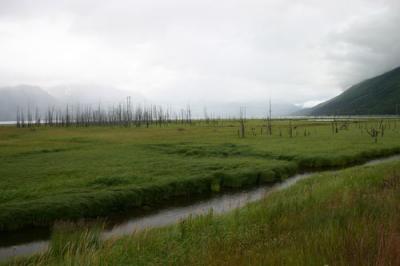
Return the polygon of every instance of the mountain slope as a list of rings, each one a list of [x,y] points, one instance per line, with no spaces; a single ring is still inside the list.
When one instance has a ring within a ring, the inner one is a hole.
[[[57,100],[39,87],[34,86],[22,85],[12,87],[8,87],[0,88],[0,121],[12,121],[16,119],[17,109],[22,108],[27,109],[29,106],[33,112],[36,107],[41,111],[42,111],[49,106],[57,104]]]
[[[37,109],[42,115],[46,111],[48,107],[55,106],[63,107],[67,104],[97,104],[110,105],[125,102],[126,96],[131,95],[132,99],[132,103],[141,103],[145,101],[145,98],[137,93],[133,95],[129,93],[110,87],[98,85],[62,85],[55,87],[48,88],[44,90],[40,87],[28,85],[21,85],[17,86],[0,88],[0,121],[12,121],[16,119],[17,109],[19,108],[26,112],[29,107],[33,113]]]
[[[111,86],[102,85],[96,84],[66,84],[62,85],[46,88],[50,95],[55,97],[64,103],[75,104],[99,104],[99,103],[107,105],[107,104],[111,105],[126,102],[126,97],[130,95],[132,103],[142,103],[146,101],[145,97],[140,94],[136,92],[120,90]]]
[[[376,77],[364,81],[351,87],[338,96],[332,99],[307,110],[304,110],[300,113],[307,115],[381,115],[400,114],[400,67]]]

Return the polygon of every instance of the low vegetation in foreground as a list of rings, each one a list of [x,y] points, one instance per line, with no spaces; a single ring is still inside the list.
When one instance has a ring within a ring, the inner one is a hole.
[[[318,174],[301,181],[287,189],[275,192],[265,199],[228,214],[221,216],[210,214],[185,220],[173,226],[145,231],[121,238],[101,242],[98,231],[81,229],[80,234],[70,226],[64,226],[54,232],[50,252],[27,259],[13,261],[8,265],[197,265],[400,265],[400,161],[371,166],[360,166],[334,172]]]
[[[71,220],[87,217],[105,216],[132,208],[155,206],[171,198],[216,192],[226,189],[279,181],[296,172],[312,169],[349,166],[372,158],[385,156],[400,152],[400,122],[394,119],[380,120],[309,121],[304,120],[248,120],[230,120],[196,121],[180,125],[174,124],[152,125],[148,127],[34,127],[28,128],[0,127],[0,231],[14,230],[33,225],[50,225],[57,220]]]

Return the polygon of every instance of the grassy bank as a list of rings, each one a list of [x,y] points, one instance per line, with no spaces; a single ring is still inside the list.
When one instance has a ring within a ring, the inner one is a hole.
[[[278,191],[261,201],[226,215],[218,216],[211,214],[186,220],[174,226],[146,231],[122,238],[99,242],[96,232],[83,229],[81,234],[76,235],[66,234],[61,230],[54,233],[51,250],[47,253],[27,259],[13,261],[9,265],[198,265],[400,265],[400,161],[373,166],[356,167],[339,171],[315,175],[296,184],[286,190]]]
[[[15,230],[25,226],[50,224],[56,220],[103,216],[115,212],[120,212],[132,207],[155,206],[173,197],[216,192],[228,188],[276,182],[300,170],[348,166],[371,158],[380,157],[400,152],[398,120],[388,121],[384,136],[379,138],[376,144],[364,130],[380,123],[376,120],[346,123],[345,128],[333,133],[331,123],[307,121],[273,121],[273,135],[265,135],[265,121],[249,120],[246,124],[246,138],[239,138],[237,132],[239,123],[231,121],[222,121],[216,126],[204,123],[181,127],[177,126],[141,128],[26,128],[0,127],[0,230]]]

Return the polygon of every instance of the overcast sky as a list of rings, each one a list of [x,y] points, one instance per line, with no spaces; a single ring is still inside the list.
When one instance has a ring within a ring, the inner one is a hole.
[[[350,85],[363,79],[376,75],[400,65],[400,0],[338,0],[332,1],[310,0],[201,0],[197,1],[181,0],[0,0],[0,85],[32,84],[47,87],[61,84],[82,83],[109,85],[141,94],[150,100],[192,103],[212,101],[254,101],[271,97],[276,101],[285,100],[294,103],[313,103],[335,96]]]

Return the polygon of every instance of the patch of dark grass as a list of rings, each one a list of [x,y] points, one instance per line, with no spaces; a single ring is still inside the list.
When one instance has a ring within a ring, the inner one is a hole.
[[[98,142],[97,140],[81,137],[71,137],[73,138],[69,138],[64,141],[66,141],[72,143],[77,143],[81,144],[90,143],[94,143]]]
[[[220,157],[243,156],[252,156],[257,155],[249,146],[245,145],[239,145],[231,143],[226,143],[218,145],[206,145],[184,144],[171,144],[153,145],[149,145],[147,148],[153,149],[168,154],[175,154],[183,156],[204,157]]]
[[[284,159],[298,162],[300,168],[304,170],[313,170],[324,169],[341,168],[361,164],[373,159],[377,159],[395,155],[400,153],[400,147],[393,147],[395,148],[377,149],[373,149],[368,151],[364,151],[354,155],[353,156],[349,155],[312,155],[290,156],[280,156],[279,159]]]
[[[23,152],[16,154],[16,156],[25,156],[41,154],[52,153],[57,153],[67,151],[72,149],[58,148],[46,148],[44,149],[35,149],[31,151]]]
[[[128,179],[129,178],[124,177],[112,176],[108,177],[99,177],[93,180],[88,183],[91,186],[96,186],[105,187],[121,185],[130,183]]]
[[[277,167],[262,169],[238,169],[234,171],[222,172],[218,172],[214,173],[214,177],[220,179],[221,185],[222,187],[233,188],[247,187],[256,185],[265,184],[270,184],[274,183],[279,182],[296,173],[298,169],[296,163],[290,163],[285,166]]]

